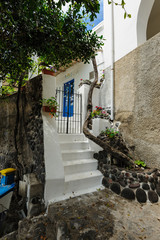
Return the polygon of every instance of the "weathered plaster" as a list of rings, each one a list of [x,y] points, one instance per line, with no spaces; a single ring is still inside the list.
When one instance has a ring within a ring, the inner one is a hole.
[[[159,145],[160,139],[160,94],[160,61],[159,63],[160,55],[160,34],[158,34],[152,38],[136,49],[115,63],[115,119],[122,122],[120,128],[125,138],[130,144],[135,146],[135,153],[138,157],[147,162],[148,165],[152,167],[160,167],[160,149]]]

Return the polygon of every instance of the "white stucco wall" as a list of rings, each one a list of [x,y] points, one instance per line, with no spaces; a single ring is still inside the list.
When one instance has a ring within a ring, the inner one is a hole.
[[[64,191],[64,169],[61,154],[59,143],[59,140],[56,128],[56,124],[55,119],[50,117],[49,113],[44,112],[42,111],[43,124],[44,140],[44,150],[45,166],[46,174],[45,195],[45,200],[46,202],[54,200],[55,196],[57,197],[63,193]],[[53,96],[55,96],[56,82],[56,81],[55,77],[49,75],[43,74],[42,73],[43,79],[43,98],[49,98]]]
[[[56,78],[56,84],[57,88],[62,87],[64,86],[64,82],[65,83],[73,79],[74,79],[74,90],[77,91],[79,89],[80,79],[86,80],[87,78],[89,81],[89,73],[93,71],[93,67],[91,62],[90,64],[77,63],[76,64],[69,68],[64,72],[60,73]],[[103,69],[103,64],[101,64],[98,66],[99,74],[99,80],[102,73]]]
[[[127,0],[125,6],[128,14],[129,13],[133,17],[124,19],[124,13],[123,9],[119,6],[114,6],[114,43],[115,47],[114,51],[115,57],[115,61],[119,60],[121,58],[134,49],[138,46],[146,41],[146,36],[147,24],[149,16],[150,13],[154,2],[154,0]],[[104,1],[104,37],[106,38],[104,50],[105,54],[105,67],[107,67],[111,65],[111,5],[108,5],[108,1]]]
[[[74,89],[77,90],[78,88],[79,82],[80,84],[80,79],[89,79],[89,72],[93,71],[92,69],[92,65],[90,64],[76,63],[76,64],[69,68],[64,72],[60,73],[56,78],[56,82],[57,88],[62,87],[64,86],[64,82],[65,83],[73,79],[74,79]]]
[[[133,17],[124,19],[124,12],[121,6],[114,6],[114,51],[112,51],[112,47],[111,40],[112,42],[111,19],[111,5],[108,5],[108,1],[104,1],[104,36],[105,40],[104,51],[105,79],[105,80],[101,88],[100,93],[100,105],[103,107],[111,107],[111,68],[112,56],[115,62],[123,57],[143,43],[147,40],[147,27],[148,21],[152,8],[153,4],[155,0],[127,0],[125,5],[127,12]]]

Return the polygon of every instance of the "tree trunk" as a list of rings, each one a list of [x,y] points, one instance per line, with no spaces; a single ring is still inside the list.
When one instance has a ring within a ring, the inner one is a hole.
[[[125,165],[134,167],[135,165],[134,163],[127,155],[112,147],[108,144],[100,139],[96,137],[92,134],[90,132],[88,129],[88,125],[89,125],[91,119],[90,115],[92,111],[92,96],[94,88],[97,83],[98,79],[98,73],[96,61],[95,57],[92,57],[92,62],[94,70],[95,75],[95,79],[94,80],[90,86],[90,89],[88,95],[87,112],[87,114],[86,119],[83,126],[83,132],[87,138],[88,138],[93,141],[93,142],[97,144],[109,153],[114,157],[120,161],[122,161],[126,164]]]
[[[19,119],[20,115],[19,111],[19,107],[21,91],[22,82],[24,77],[24,75],[22,74],[19,79],[18,88],[17,96],[16,105],[17,110],[16,123],[14,131],[14,138],[16,153],[15,163],[17,172],[18,179],[22,179],[23,175],[23,167],[21,163],[19,161],[19,153],[17,140],[18,136],[19,124]]]

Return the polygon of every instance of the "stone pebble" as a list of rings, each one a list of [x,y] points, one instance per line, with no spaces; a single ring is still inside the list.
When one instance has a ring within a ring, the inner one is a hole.
[[[125,181],[121,180],[120,182],[119,180],[119,184],[123,187],[127,186],[126,185]]]
[[[156,188],[156,192],[160,197],[160,186],[157,186]]]
[[[130,184],[129,187],[130,188],[139,188],[140,186],[140,185],[137,181],[137,183]]]
[[[154,183],[152,183],[151,182],[150,187],[154,192],[155,188],[156,188]]]
[[[156,192],[151,190],[148,191],[148,196],[149,200],[151,203],[155,203],[158,202],[158,196]]]
[[[118,183],[112,183],[110,187],[110,189],[114,192],[119,195],[121,192],[120,184]]]
[[[150,190],[150,186],[146,183],[142,183],[142,188],[145,190]]]
[[[102,181],[102,184],[107,188],[109,188],[109,183],[108,179],[104,177]]]
[[[146,203],[147,199],[147,195],[145,191],[143,189],[139,188],[136,190],[136,197],[138,202],[142,203]]]
[[[124,188],[121,193],[121,196],[127,199],[131,200],[135,200],[135,193],[133,192],[134,191],[129,188]]]

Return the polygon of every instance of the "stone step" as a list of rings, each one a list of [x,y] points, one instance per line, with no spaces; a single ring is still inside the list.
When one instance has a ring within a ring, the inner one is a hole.
[[[83,135],[85,134],[58,134],[59,136],[59,140],[60,144],[62,142],[68,142],[83,141],[87,141],[87,138]]]
[[[89,159],[93,158],[94,151],[88,150],[67,150],[60,152],[62,153],[62,157],[63,161],[74,160],[85,159]]]
[[[82,159],[80,160],[64,161],[64,171],[65,175],[73,174],[78,173],[80,173],[88,171],[92,171],[97,169],[97,160],[93,159]]]
[[[82,173],[72,174],[66,175],[65,178],[65,189],[66,193],[78,191],[83,190],[88,190],[89,193],[89,189],[93,187],[99,189],[97,188],[101,187],[102,177],[103,177],[100,171],[96,170],[94,171],[90,171]]]
[[[86,150],[90,148],[89,143],[88,141],[77,141],[75,142],[61,142],[60,145],[62,151],[67,150],[79,150],[81,149]]]

